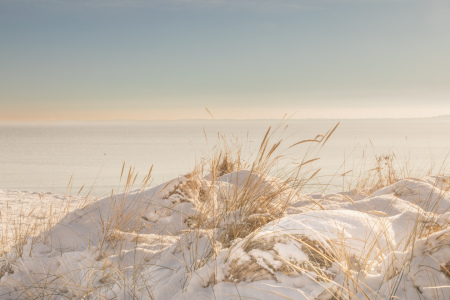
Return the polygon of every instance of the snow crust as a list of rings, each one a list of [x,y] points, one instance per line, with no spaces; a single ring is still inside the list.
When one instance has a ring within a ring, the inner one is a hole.
[[[223,205],[230,194],[242,193],[246,185],[275,186],[280,180],[244,170],[225,175],[214,182],[208,177],[197,179],[184,176],[150,189],[140,190],[101,199],[85,207],[72,210],[54,226],[36,238],[30,237],[19,254],[14,248],[0,258],[0,299],[27,299],[39,296],[46,299],[198,299],[332,299],[334,293],[346,294],[358,299],[386,299],[394,295],[399,299],[448,299],[450,292],[450,277],[445,271],[445,265],[450,263],[450,197],[447,177],[432,177],[405,179],[366,196],[355,192],[324,195],[298,195],[281,216],[245,236],[228,241],[221,239],[223,228],[240,222],[242,213],[238,211],[228,212]],[[7,200],[10,205],[33,203],[37,196],[27,192],[0,191],[0,208],[4,212]],[[198,226],[198,217],[205,208],[213,209],[219,215],[228,214],[212,226]],[[52,195],[50,202],[58,200],[60,196]],[[204,194],[205,190],[212,191],[207,198]]]

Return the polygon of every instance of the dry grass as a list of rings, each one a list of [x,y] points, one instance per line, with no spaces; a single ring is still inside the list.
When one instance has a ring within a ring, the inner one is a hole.
[[[28,299],[107,299],[105,292],[114,293],[114,286],[119,287],[117,297],[132,299],[154,299],[154,279],[144,271],[154,265],[160,254],[153,252],[139,252],[141,247],[171,247],[172,255],[180,254],[179,259],[184,266],[183,289],[200,268],[229,262],[229,272],[222,281],[238,285],[247,282],[275,279],[276,271],[290,277],[304,276],[323,287],[324,291],[314,299],[353,299],[357,296],[366,299],[381,299],[380,291],[371,289],[362,280],[374,268],[374,260],[368,260],[369,255],[376,257],[378,261],[385,259],[380,253],[379,245],[367,241],[364,247],[367,257],[357,258],[346,250],[344,245],[347,241],[339,231],[335,233],[342,238],[320,242],[310,236],[286,234],[275,237],[258,235],[262,227],[287,215],[290,205],[301,200],[303,191],[313,183],[320,170],[315,167],[320,149],[326,144],[338,125],[327,132],[314,138],[287,144],[281,137],[285,128],[281,126],[268,129],[257,151],[252,155],[244,156],[240,142],[221,136],[220,147],[216,148],[176,184],[170,183],[163,189],[165,204],[159,206],[154,220],[145,214],[149,206],[157,204],[153,200],[143,197],[143,193],[130,193],[136,184],[137,174],[132,167],[125,173],[125,163],[122,170],[120,195],[116,192],[111,193],[109,209],[101,212],[99,221],[101,230],[99,240],[89,245],[96,254],[83,278],[76,277],[75,273],[57,274],[44,267],[39,280],[33,281],[31,285],[24,285],[18,282],[16,288],[21,291],[20,297]],[[45,207],[43,218],[33,222],[26,222],[26,212],[17,220],[8,220],[10,235],[1,235],[0,279],[7,274],[11,274],[20,262],[26,245],[39,243],[47,238],[44,233],[73,208],[65,203],[64,208]],[[394,153],[375,157],[374,165],[367,170],[344,175],[349,179],[345,186],[348,195],[354,194],[369,195],[381,188],[389,186],[413,175],[409,167],[399,168]],[[415,230],[408,238],[403,249],[389,249],[393,251],[405,251],[413,248],[420,238],[440,245],[449,244],[448,236],[434,237],[449,225],[441,222],[432,213],[415,221]],[[159,222],[171,214],[179,214],[185,226],[181,233],[166,233],[158,238],[140,233],[157,227]],[[254,259],[242,263],[233,256],[236,249],[242,242],[245,254],[258,249],[272,254],[277,265],[270,270]],[[307,256],[307,261],[287,260],[277,255],[273,245],[290,241]],[[409,275],[408,265],[412,262],[412,258],[400,269],[386,269],[386,280]],[[175,209],[182,204],[191,205],[197,214],[187,216]],[[364,211],[372,216],[377,216],[377,226],[384,227],[387,214]],[[127,265],[124,258],[131,244],[134,252],[132,268]],[[440,262],[440,272],[450,279],[450,262]],[[314,203],[310,210],[326,210],[327,202],[310,200]],[[143,191],[151,184],[151,170],[138,187]],[[389,294],[394,298],[400,283],[398,279],[389,288]],[[292,159],[292,151],[301,151],[306,154],[299,159]],[[218,282],[215,273],[208,281],[207,286],[214,286]],[[407,192],[405,187],[400,186],[395,192],[399,197]],[[450,189],[450,185],[443,180],[441,190],[445,193]],[[226,181],[241,181],[239,187],[228,185]],[[226,250],[226,255],[219,260],[219,250]],[[346,201],[354,203],[351,197],[343,195]],[[443,295],[436,291],[436,299],[441,299]],[[2,219],[9,214],[2,212]],[[387,230],[380,234],[388,236]]]

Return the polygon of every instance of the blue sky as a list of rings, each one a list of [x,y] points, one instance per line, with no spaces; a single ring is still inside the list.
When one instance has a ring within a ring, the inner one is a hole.
[[[295,113],[294,118],[414,117],[450,114],[450,1],[418,0],[193,0],[94,0],[90,1],[52,0],[0,0],[0,120],[129,119],[158,119],[209,118],[203,107],[208,107],[217,118],[276,118]]]

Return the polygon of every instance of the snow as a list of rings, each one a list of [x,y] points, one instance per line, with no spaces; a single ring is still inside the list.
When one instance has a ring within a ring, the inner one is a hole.
[[[203,178],[183,176],[153,188],[128,192],[104,198],[82,207],[83,198],[73,197],[65,208],[68,213],[38,234],[33,234],[22,243],[6,249],[0,259],[0,299],[27,299],[31,298],[58,299],[86,298],[93,299],[226,299],[235,298],[250,299],[333,299],[333,294],[348,295],[356,299],[386,299],[392,296],[401,299],[447,299],[450,292],[450,274],[444,267],[450,263],[450,196],[447,176],[404,179],[367,195],[360,193],[342,193],[326,195],[297,195],[282,215],[265,219],[264,213],[248,217],[241,210],[227,211],[225,203],[230,196],[244,192],[248,187],[275,188],[281,183],[279,179],[243,170],[224,175],[213,182],[210,175]],[[67,200],[64,196],[0,190],[0,205],[2,216],[0,231],[5,237],[14,238],[11,220],[26,220],[26,225],[45,218],[49,208]],[[251,218],[265,220],[260,227],[227,241],[225,232],[231,228],[255,222]]]
[[[12,238],[16,233],[13,229],[21,229],[33,227],[39,227],[45,223],[48,223],[50,218],[53,223],[73,209],[86,203],[89,199],[83,197],[60,195],[54,194],[49,192],[43,193],[23,191],[0,190],[0,235],[2,242],[3,249],[10,246],[6,244],[6,241]]]

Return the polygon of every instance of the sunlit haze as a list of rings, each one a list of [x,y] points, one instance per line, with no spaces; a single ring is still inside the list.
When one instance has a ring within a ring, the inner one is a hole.
[[[252,119],[281,118],[286,113],[294,118],[382,118],[425,117],[450,114],[450,2],[426,0],[397,1],[379,0],[316,0],[210,1],[206,0],[89,1],[0,0],[0,121],[65,120],[114,120],[195,119],[210,118],[205,107],[218,119]]]

